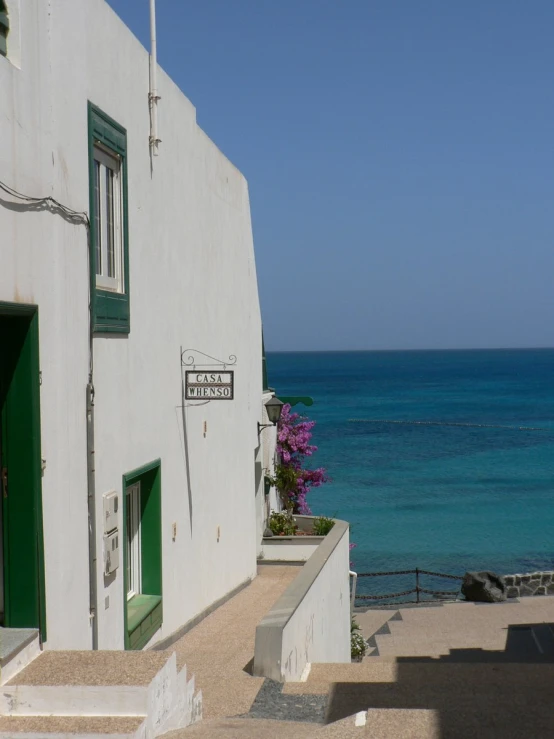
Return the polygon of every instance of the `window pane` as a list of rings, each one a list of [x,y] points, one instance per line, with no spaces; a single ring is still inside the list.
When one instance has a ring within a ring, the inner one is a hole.
[[[127,555],[126,571],[127,577],[127,594],[132,593],[133,592],[132,573],[132,549],[131,545],[132,535],[132,513],[131,508],[133,495],[129,494],[127,497],[126,522],[127,534],[127,539],[126,543]]]
[[[107,225],[107,276],[116,278],[115,265],[115,261],[114,244],[115,240],[114,215],[114,172],[110,168],[106,167],[106,203]]]
[[[141,566],[140,559],[141,555],[140,532],[140,484],[136,484],[126,489],[127,499],[127,509],[126,513],[127,533],[126,549],[127,555],[127,565],[126,569],[127,581],[127,599],[141,592]]]
[[[94,244],[96,256],[96,274],[102,275],[102,261],[101,238],[101,209],[100,186],[100,163],[95,160],[94,163],[94,194],[95,210],[94,214],[95,228],[95,244]]]
[[[140,562],[141,552],[140,508],[140,482],[135,486],[134,499],[133,522],[134,535],[132,544],[133,548],[133,586],[136,593],[142,592],[141,575],[141,566]]]

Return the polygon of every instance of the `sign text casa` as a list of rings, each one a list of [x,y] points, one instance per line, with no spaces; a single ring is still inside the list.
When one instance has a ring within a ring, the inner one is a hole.
[[[185,398],[188,400],[232,400],[234,396],[234,371],[221,371],[211,372],[190,370],[185,372]]]

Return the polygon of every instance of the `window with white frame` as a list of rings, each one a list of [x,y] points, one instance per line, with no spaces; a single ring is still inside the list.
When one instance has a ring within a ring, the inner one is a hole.
[[[126,543],[127,593],[127,600],[129,600],[141,592],[141,505],[140,482],[138,482],[126,488],[126,527],[127,539]]]
[[[95,333],[107,333],[130,334],[130,308],[127,165],[127,136],[126,129],[89,101],[88,106],[89,199],[90,225],[90,287],[92,326]]]
[[[96,284],[99,288],[121,293],[124,289],[123,271],[124,263],[123,254],[122,171],[121,160],[119,156],[96,145],[94,149],[94,173],[93,177],[94,197],[94,241],[96,272]]]

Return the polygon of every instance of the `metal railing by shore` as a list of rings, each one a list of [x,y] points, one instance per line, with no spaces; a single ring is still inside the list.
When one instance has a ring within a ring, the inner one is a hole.
[[[371,603],[377,606],[392,605],[408,603],[414,603],[433,602],[428,598],[422,599],[421,594],[431,596],[436,601],[453,600],[458,597],[460,590],[437,590],[422,587],[421,582],[422,576],[431,576],[435,578],[443,578],[453,580],[464,580],[461,576],[415,568],[407,570],[395,571],[358,573],[358,578],[385,577],[415,575],[415,587],[397,592],[392,593],[368,594],[356,593],[355,599],[357,607]],[[411,595],[416,597],[406,600],[396,600]]]

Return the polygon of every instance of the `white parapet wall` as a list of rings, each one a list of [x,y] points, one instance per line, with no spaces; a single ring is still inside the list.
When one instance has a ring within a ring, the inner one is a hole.
[[[265,562],[305,562],[316,552],[324,537],[314,536],[302,536],[298,537],[292,536],[276,536],[271,538],[267,537],[263,537],[260,560],[262,564]]]
[[[253,675],[267,677],[280,682],[298,681],[308,663],[317,662],[337,663],[350,661],[349,539],[349,526],[345,521],[336,520],[335,525],[303,567],[299,570],[299,574],[258,625],[256,631]]]
[[[323,541],[325,537],[312,535],[313,526],[316,516],[298,515],[293,516],[299,532],[303,532],[301,536],[284,536],[276,535],[263,537],[260,555],[260,560],[271,563],[278,562],[292,562],[299,563],[307,561]]]

